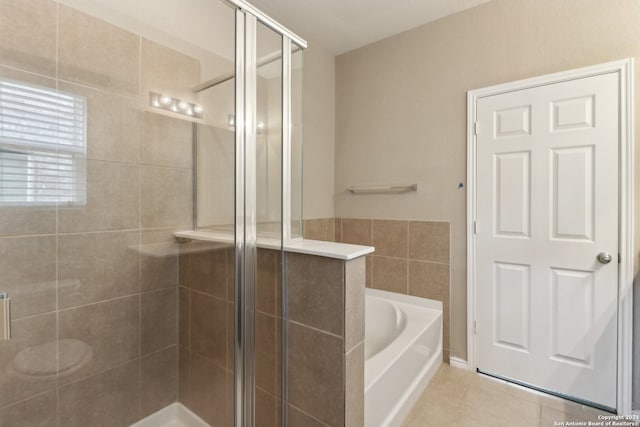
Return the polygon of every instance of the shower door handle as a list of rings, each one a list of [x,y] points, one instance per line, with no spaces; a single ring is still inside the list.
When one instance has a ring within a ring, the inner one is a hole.
[[[612,260],[612,256],[610,253],[602,252],[597,255],[597,257],[598,261],[603,264],[607,264],[611,262]]]

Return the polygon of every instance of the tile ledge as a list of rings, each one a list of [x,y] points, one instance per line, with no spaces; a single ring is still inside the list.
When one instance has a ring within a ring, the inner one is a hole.
[[[304,239],[295,239],[284,245],[284,251],[288,252],[305,254],[345,260],[352,260],[375,252],[375,247],[350,244]],[[216,232],[200,230],[185,230],[183,231],[177,231],[173,233],[175,237],[194,240],[233,244],[234,240],[234,236],[229,233]],[[276,250],[280,249],[280,243],[278,239],[263,237],[259,237],[257,243],[258,248],[274,249]]]

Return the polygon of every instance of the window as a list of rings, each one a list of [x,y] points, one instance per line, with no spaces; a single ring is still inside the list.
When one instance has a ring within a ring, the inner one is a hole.
[[[20,205],[25,206],[62,204],[71,205],[84,205],[86,201],[86,101],[84,97],[61,92],[51,89],[8,80],[0,80],[0,206]]]

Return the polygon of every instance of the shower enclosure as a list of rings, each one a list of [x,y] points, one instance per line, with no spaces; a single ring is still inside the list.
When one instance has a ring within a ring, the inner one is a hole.
[[[306,42],[243,0],[189,0],[175,2],[132,2],[125,0],[0,0],[0,295],[0,340],[0,359],[0,426],[154,426],[158,417],[180,413],[213,426],[287,425],[286,303],[283,244],[302,235],[302,57]]]

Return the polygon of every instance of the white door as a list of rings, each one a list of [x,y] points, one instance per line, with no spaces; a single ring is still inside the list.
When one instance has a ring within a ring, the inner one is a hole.
[[[610,408],[616,408],[618,254],[618,190],[619,90],[618,75],[613,73],[553,84],[481,98],[477,102],[477,161],[476,310],[478,354],[477,365],[480,371]]]

